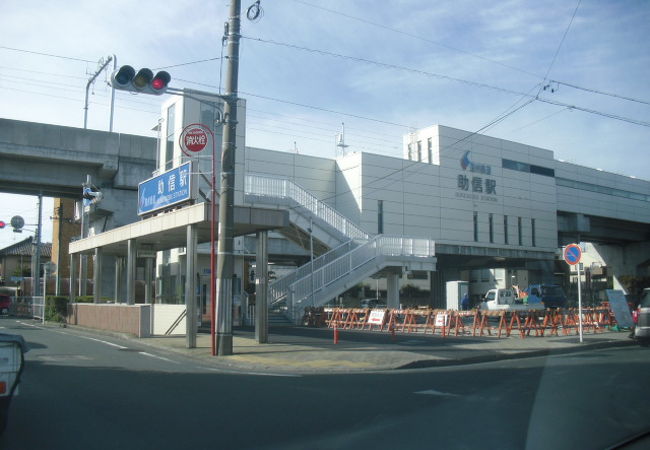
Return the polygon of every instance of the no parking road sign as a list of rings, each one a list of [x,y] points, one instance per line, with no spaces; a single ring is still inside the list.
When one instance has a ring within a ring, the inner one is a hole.
[[[570,265],[575,265],[579,263],[582,255],[582,251],[580,247],[576,244],[571,244],[566,246],[563,252],[563,256],[565,261]]]

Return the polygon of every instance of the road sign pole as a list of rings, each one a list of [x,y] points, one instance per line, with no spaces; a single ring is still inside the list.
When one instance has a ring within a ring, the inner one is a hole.
[[[567,264],[576,266],[577,273],[578,293],[579,337],[580,343],[584,342],[583,341],[582,307],[581,294],[581,276],[580,263],[582,254],[582,250],[578,244],[571,244],[566,246],[563,252],[563,258]]]
[[[577,263],[576,265],[578,277],[578,296],[579,330],[579,337],[580,343],[583,343],[583,327],[582,312],[581,289],[581,276],[580,263]]]

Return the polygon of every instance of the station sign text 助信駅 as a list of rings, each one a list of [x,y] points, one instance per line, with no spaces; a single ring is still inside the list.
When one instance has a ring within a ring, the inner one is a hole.
[[[489,165],[475,162],[470,159],[470,151],[466,151],[460,161],[461,168],[466,172],[472,172],[469,176],[465,173],[459,174],[457,178],[457,191],[456,196],[460,198],[497,202],[496,180],[492,178],[488,178],[492,171]]]
[[[138,189],[138,215],[146,214],[183,202],[191,200],[193,196],[192,164],[188,162],[147,180],[139,184]]]

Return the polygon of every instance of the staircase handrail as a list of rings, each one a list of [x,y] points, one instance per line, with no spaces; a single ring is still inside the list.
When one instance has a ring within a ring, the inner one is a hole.
[[[326,223],[334,228],[344,235],[351,239],[360,239],[364,240],[371,239],[369,235],[352,221],[344,216],[334,208],[319,199],[296,183],[287,179],[261,175],[256,175],[248,174],[245,178],[245,194],[266,197],[288,199],[299,206],[304,208]]]
[[[313,272],[313,282],[311,272],[294,282],[290,287],[294,292],[294,304],[296,305],[308,297],[315,293],[349,273],[379,256],[435,257],[435,243],[432,239],[377,235],[371,240],[366,243],[355,248],[346,254],[327,264]]]
[[[283,299],[288,293],[290,285],[294,283],[295,281],[308,275],[312,272],[312,262],[310,261],[293,271],[269,284],[269,305],[272,306]],[[355,241],[351,239],[321,255],[313,260],[313,270],[317,270],[332,261],[343,255],[353,249],[357,245]]]

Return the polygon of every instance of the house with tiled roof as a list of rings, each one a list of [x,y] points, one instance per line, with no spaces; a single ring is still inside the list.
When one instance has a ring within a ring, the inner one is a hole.
[[[0,279],[7,284],[13,284],[19,280],[13,277],[29,276],[31,271],[31,261],[36,249],[34,240],[31,236],[23,240],[0,249]],[[51,257],[52,247],[52,243],[41,243],[41,264],[50,261]]]

